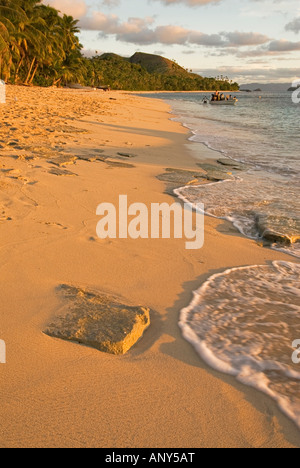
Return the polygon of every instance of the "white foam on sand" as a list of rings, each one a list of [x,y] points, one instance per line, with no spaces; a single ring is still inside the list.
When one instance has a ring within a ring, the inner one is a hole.
[[[216,370],[234,376],[241,382],[265,393],[275,400],[282,411],[300,427],[300,365],[293,364],[292,357],[294,350],[292,344],[295,339],[300,339],[300,265],[287,262],[273,262],[272,264],[261,266],[257,265],[231,269],[212,276],[194,293],[194,298],[190,305],[181,311],[180,324],[184,338],[192,344],[203,360]]]
[[[203,203],[205,207],[205,214],[215,218],[227,220],[231,222],[240,233],[249,238],[258,240],[261,239],[267,240],[274,249],[284,249],[285,253],[291,254],[296,257],[300,257],[300,248],[299,235],[300,221],[293,212],[289,215],[286,214],[285,203],[281,201],[281,185],[277,187],[277,196],[274,202],[274,194],[270,194],[269,188],[258,181],[254,182],[255,178],[255,174],[244,173],[242,178],[238,177],[222,181],[199,185],[181,187],[173,191],[180,199],[194,207],[199,203]],[[292,192],[289,195],[292,200]]]

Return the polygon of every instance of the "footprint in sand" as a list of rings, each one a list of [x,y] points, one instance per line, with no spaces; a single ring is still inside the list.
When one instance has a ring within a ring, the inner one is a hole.
[[[67,165],[72,165],[76,164],[77,157],[72,155],[64,155],[55,159],[52,159],[48,161],[49,163],[58,167],[63,167]]]
[[[21,173],[21,171],[20,170],[11,168],[12,169],[2,169],[2,172],[9,176],[13,176],[15,177],[20,175]]]
[[[49,170],[48,173],[54,175],[64,177],[74,177],[78,175],[70,171],[57,168],[52,168],[54,169]]]
[[[26,177],[21,176],[16,178],[18,179],[18,180],[23,182],[24,185],[34,185],[38,183],[38,181],[33,181],[30,179]]]
[[[92,236],[87,239],[91,242],[93,242],[105,244],[109,245],[113,243],[113,241],[108,238],[106,239],[101,239],[97,237]]]
[[[134,154],[130,153],[126,153],[118,152],[117,155],[123,158],[134,158],[137,156]]]
[[[0,222],[8,221],[12,221],[12,218],[6,215],[6,213],[3,209],[2,212],[0,209]]]
[[[55,227],[63,230],[67,230],[69,228],[67,227],[62,225],[62,224],[54,222],[43,222],[45,223],[41,223],[47,226]]]
[[[29,179],[29,178],[22,175],[20,170],[16,169],[2,169],[2,173],[3,171],[8,178],[16,180],[23,182],[24,185],[31,184],[29,185],[33,185],[38,182],[37,181],[33,181]]]

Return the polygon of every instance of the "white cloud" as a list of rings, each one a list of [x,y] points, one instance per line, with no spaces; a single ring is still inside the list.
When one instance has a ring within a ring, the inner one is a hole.
[[[76,19],[82,18],[83,17],[87,14],[88,10],[87,4],[86,4],[85,0],[43,0],[43,3],[57,9],[58,10],[62,13],[65,14],[72,16]]]
[[[101,31],[107,34],[115,34],[119,26],[119,20],[118,16],[112,14],[108,15],[101,12],[94,12],[90,16],[86,16],[80,20],[80,27],[85,30],[97,31]]]
[[[219,3],[224,0],[158,0],[162,3],[166,5],[171,5],[180,3],[185,4],[189,6],[201,6],[211,4],[215,4]]]
[[[201,69],[195,70],[200,74],[207,77],[220,75],[229,76],[234,80],[241,82],[277,82],[287,82],[291,83],[295,78],[299,77],[299,69],[293,68],[262,68],[237,67],[229,66],[230,67],[224,66],[213,69]]]
[[[171,45],[175,44],[180,45],[197,45],[209,47],[222,47],[227,48],[251,46],[265,44],[271,40],[265,35],[253,32],[223,32],[216,34],[205,34],[199,31],[187,29],[179,26],[171,25],[166,25],[153,27],[154,17],[138,18],[130,18],[125,22],[121,22],[118,16],[111,14],[107,15],[101,12],[94,12],[90,15],[85,17],[79,22],[82,29],[87,30],[99,31],[100,37],[106,37],[112,35],[119,41],[141,45],[160,44]]]
[[[234,32],[227,32],[221,33],[228,39],[229,43],[228,46],[230,47],[243,46],[251,46],[264,44],[270,41],[270,39],[265,35],[258,33],[251,32],[247,33],[243,33],[236,31]]]
[[[94,11],[87,5],[86,0],[43,0],[44,3],[56,8],[62,12],[80,19],[79,25],[82,30],[98,32],[100,38],[114,37],[118,41],[143,46],[160,44],[162,45],[201,46],[210,51],[210,55],[220,56],[233,55],[240,59],[273,56],[280,57],[300,50],[300,42],[295,42],[282,39],[273,39],[264,34],[255,32],[225,31],[217,33],[208,34],[195,30],[171,24],[155,26],[155,17],[148,17],[142,18],[132,17],[123,22],[116,14],[106,14],[100,11]],[[159,0],[166,4],[183,3],[189,6],[203,5],[211,3],[218,3],[225,0]],[[289,31],[300,32],[300,17],[287,24],[285,28]],[[120,0],[102,0],[101,3],[110,6],[116,5]]]

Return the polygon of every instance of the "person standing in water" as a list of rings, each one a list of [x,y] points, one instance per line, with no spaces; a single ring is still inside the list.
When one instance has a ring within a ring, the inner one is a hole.
[[[216,101],[220,100],[220,96],[219,91],[217,91],[213,94],[212,95],[212,101]]]

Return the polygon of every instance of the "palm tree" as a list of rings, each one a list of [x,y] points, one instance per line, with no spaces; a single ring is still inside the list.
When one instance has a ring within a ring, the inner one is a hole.
[[[6,72],[7,79],[10,78],[13,68],[15,68],[15,79],[18,79],[20,69],[23,64],[25,58],[28,58],[29,52],[31,50],[38,47],[42,32],[37,30],[34,24],[34,19],[38,19],[34,15],[31,17],[23,9],[24,0],[16,0],[6,1],[4,0],[4,4],[0,6],[1,20],[9,33],[9,37],[7,39],[7,47],[2,49],[2,56],[5,52],[8,63],[8,68]],[[35,0],[27,0],[27,4],[29,12],[34,12],[34,4],[38,2]],[[34,63],[29,65],[29,70],[32,70]],[[4,30],[2,26],[2,35]],[[27,75],[28,79],[31,77]],[[9,25],[9,28],[5,25]]]
[[[6,70],[5,66],[10,60],[11,55],[10,50],[10,33],[8,29],[3,21],[0,21],[0,79],[5,77],[4,76],[5,72],[6,74]]]
[[[0,11],[0,77],[15,82],[22,82],[28,85],[32,84],[39,70],[54,78],[60,81],[70,76],[82,75],[80,69],[86,67],[80,51],[82,47],[77,36],[79,30],[77,25],[78,21],[67,15],[61,17],[56,9],[41,4],[41,0],[1,0]]]
[[[16,23],[18,22],[24,21],[26,15],[24,13],[17,5],[12,5],[11,2],[6,2],[3,0],[3,3],[0,7],[0,74],[6,82],[10,77],[11,73],[11,69],[13,65],[14,57],[19,55],[19,49],[17,40],[18,30]]]
[[[61,19],[61,23],[60,25],[62,30],[64,34],[64,43],[66,50],[75,50],[82,49],[82,46],[80,44],[79,39],[76,35],[80,33],[80,30],[78,26],[78,20],[74,20],[72,16],[70,16],[64,15]]]

